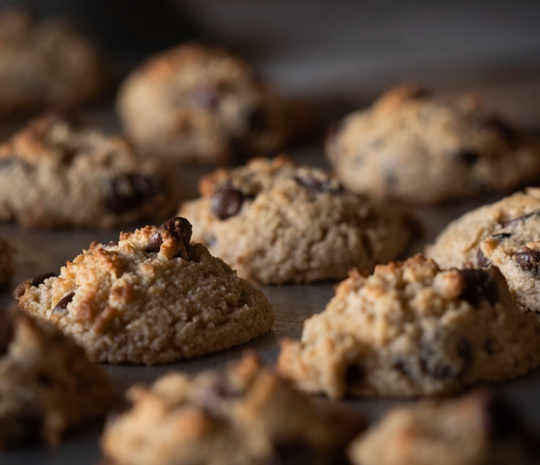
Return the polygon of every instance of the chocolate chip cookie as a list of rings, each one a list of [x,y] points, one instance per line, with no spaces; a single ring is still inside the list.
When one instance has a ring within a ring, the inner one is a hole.
[[[351,462],[355,465],[434,465],[539,465],[540,459],[539,436],[523,420],[515,408],[506,401],[483,392],[477,392],[457,400],[445,401],[425,401],[411,407],[396,408],[387,413],[379,423],[370,429],[368,433],[354,442],[350,451]]]
[[[130,143],[122,137],[111,137],[92,127],[64,114],[51,113],[32,121],[8,141],[0,145],[0,221],[17,221],[29,227],[61,227],[66,226],[106,228],[150,216],[166,217],[175,203],[175,197],[169,181],[160,165],[156,161],[141,162]]]
[[[12,257],[14,250],[6,240],[0,237],[0,284],[1,284],[9,280],[12,275],[13,271],[12,262]]]
[[[540,363],[540,324],[533,313],[521,313],[512,301],[504,279],[496,270],[462,269],[441,270],[433,261],[418,255],[406,261],[377,266],[371,277],[355,271],[337,287],[336,294],[324,311],[305,321],[301,342],[284,340],[279,358],[279,371],[309,392],[323,392],[335,399],[349,394],[357,396],[412,397],[452,393],[479,382],[501,381],[525,374]]]
[[[485,191],[507,191],[540,177],[540,145],[522,132],[500,119],[488,114],[474,97],[454,98],[430,95],[412,84],[388,90],[370,109],[358,111],[346,117],[327,138],[327,153],[336,173],[348,189],[382,199],[393,199],[430,204],[452,199],[474,196]]]
[[[15,292],[20,307],[27,313],[47,319],[82,345],[92,361],[123,362],[154,364],[189,358],[242,344],[269,331],[274,321],[273,310],[264,294],[246,281],[237,277],[236,273],[218,258],[212,257],[204,245],[191,243],[191,225],[184,219],[176,217],[158,227],[147,226],[132,233],[121,233],[119,241],[106,244],[93,243],[89,248],[62,268],[58,277],[42,277],[22,283]]]
[[[54,444],[59,442],[64,430],[92,419],[102,416],[116,401],[111,381],[101,367],[91,364],[86,360],[83,350],[49,323],[38,319],[33,319],[20,312],[8,312],[0,309],[0,449],[17,446],[28,447],[30,442],[43,441]]]
[[[484,206],[466,214],[453,222],[441,233],[433,245],[427,247],[426,253],[444,267],[459,266],[468,261],[479,267],[496,266],[505,277],[513,297],[524,311],[531,310],[540,313],[540,188],[530,188],[523,192],[517,193],[491,205]]]
[[[217,465],[230,465],[305,464],[316,465],[343,463],[345,446],[363,426],[363,421],[354,413],[326,403],[318,403],[295,389],[269,369],[263,366],[254,355],[247,355],[238,363],[231,366],[224,372],[206,372],[193,377],[178,373],[172,373],[159,379],[150,387],[137,386],[130,389],[128,395],[132,405],[128,411],[110,421],[107,425],[101,441],[102,450],[114,465],[189,465],[194,464]]]
[[[107,89],[108,73],[101,53],[90,39],[73,25],[61,20],[38,20],[27,11],[13,8],[0,12],[0,115],[40,110],[48,107],[61,108],[72,107],[97,98]]]
[[[121,88],[118,100],[118,110],[126,131],[151,156],[160,155],[168,160],[224,164],[244,159],[246,155],[273,152],[283,146],[309,119],[306,111],[301,104],[290,101],[279,95],[262,82],[247,64],[223,50],[194,43],[190,43],[151,57],[129,76]]]
[[[281,156],[273,160],[258,158],[252,160],[245,166],[229,170],[219,170],[201,180],[200,187],[202,198],[184,204],[179,213],[195,224],[196,240],[206,243],[212,252],[237,269],[240,276],[259,283],[309,282],[317,280],[343,278],[353,265],[370,272],[376,264],[394,259],[407,245],[410,235],[402,216],[391,210],[376,206],[366,198],[345,191],[337,179],[318,169],[297,166],[286,157]]]

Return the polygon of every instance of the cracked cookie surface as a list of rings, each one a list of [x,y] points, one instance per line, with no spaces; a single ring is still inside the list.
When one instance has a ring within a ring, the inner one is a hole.
[[[159,379],[150,387],[136,386],[127,393],[132,405],[129,410],[108,423],[101,441],[102,450],[114,465],[190,465],[196,463],[211,465],[262,465],[287,463],[320,465],[342,463],[346,444],[364,427],[363,421],[357,414],[328,403],[318,402],[298,391],[268,368],[264,367],[253,354],[245,355],[241,361],[230,365],[225,372],[204,372],[194,377],[179,373],[172,373]]]
[[[459,98],[429,95],[413,85],[405,85],[390,90],[366,110],[357,111],[346,117],[327,139],[327,153],[337,175],[348,189],[383,199],[395,199],[427,204],[477,195],[486,191],[508,191],[540,177],[540,144],[500,119],[489,115],[480,105],[478,99],[472,96]]]
[[[179,212],[195,225],[195,238],[207,245],[212,252],[237,269],[240,276],[259,283],[309,282],[318,280],[343,278],[353,266],[369,271],[378,263],[383,263],[395,258],[408,244],[410,233],[402,216],[390,209],[376,206],[366,198],[344,191],[338,180],[319,169],[298,166],[283,155],[272,160],[257,158],[237,169],[219,170],[201,180],[200,186],[201,199],[184,203]]]
[[[248,153],[254,155],[278,150],[300,129],[306,117],[303,107],[278,95],[259,79],[245,62],[223,50],[194,43],[174,48],[150,58],[127,78],[121,89],[118,101],[118,109],[126,131],[145,151],[170,160],[217,164],[225,164],[245,158]]]
[[[130,143],[122,137],[112,137],[65,114],[50,113],[32,121],[9,140],[0,146],[0,221],[17,221],[27,226],[48,228],[69,226],[106,228],[150,216],[165,217],[170,214],[175,201],[171,185],[161,165],[153,161],[141,162]]]
[[[287,340],[283,342],[278,364],[280,372],[297,383],[299,387],[310,392],[322,392],[334,398],[346,396],[413,397],[452,393],[479,382],[503,381],[525,374],[540,363],[540,324],[534,314],[520,312],[513,302],[503,277],[495,270],[461,269],[440,270],[433,261],[418,255],[406,261],[377,266],[374,273],[369,276],[355,271],[337,287],[336,294],[323,312],[305,321],[301,342]]]
[[[512,296],[524,311],[531,310],[540,313],[540,188],[529,188],[524,192],[517,193],[500,201],[469,212],[453,222],[439,235],[434,244],[426,248],[426,253],[442,267],[460,266],[468,261],[480,267],[496,266],[507,280]]]
[[[91,247],[62,268],[59,275],[22,283],[15,292],[22,310],[50,321],[83,346],[91,360],[118,363],[126,362],[152,364],[190,358],[244,343],[269,331],[274,319],[272,307],[263,293],[241,278],[222,261],[212,256],[202,244],[190,243],[191,226],[184,218],[173,218],[159,227],[147,226],[132,233],[121,233],[119,241],[106,244],[92,243]]]
[[[111,381],[102,368],[87,361],[84,351],[52,325],[39,319],[33,319],[20,312],[9,312],[0,310],[0,449],[19,446],[28,446],[29,442],[45,441],[53,444],[58,443],[64,430],[98,417],[104,416],[107,409],[117,401]]]

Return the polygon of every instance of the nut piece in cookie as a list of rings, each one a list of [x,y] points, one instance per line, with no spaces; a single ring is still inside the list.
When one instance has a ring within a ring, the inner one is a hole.
[[[194,43],[179,46],[150,58],[128,77],[121,88],[118,100],[118,110],[126,132],[147,154],[161,156],[169,160],[216,164],[225,164],[244,159],[249,155],[272,152],[281,149],[310,119],[309,112],[299,103],[292,102],[277,94],[260,79],[246,63],[223,50]]]
[[[492,265],[498,268],[507,281],[512,296],[522,310],[540,312],[540,188],[529,188],[524,192],[517,193],[491,205],[484,206],[466,214],[453,222],[440,234],[433,245],[427,247],[427,254],[443,267],[459,266],[463,263],[470,262],[481,267],[486,268]]]
[[[159,227],[147,226],[132,233],[121,233],[119,241],[106,244],[92,243],[89,248],[62,268],[59,275],[26,281],[17,288],[15,294],[21,309],[28,313],[50,321],[83,346],[92,361],[123,362],[154,364],[189,358],[242,344],[271,330],[274,319],[272,307],[263,293],[241,278],[222,261],[212,256],[202,244],[191,243],[191,226],[186,219],[177,217],[170,220]]]
[[[220,169],[202,179],[200,183],[202,198],[182,204],[179,214],[189,219],[195,226],[195,239],[207,245],[213,253],[238,270],[240,276],[258,283],[310,282],[318,280],[343,278],[353,265],[370,272],[376,265],[396,258],[409,242],[410,234],[406,219],[391,209],[377,206],[364,197],[345,191],[339,181],[322,170],[297,165],[284,155],[271,160],[262,158],[252,159],[247,165],[234,169]]]
[[[60,108],[73,107],[101,97],[108,85],[108,71],[101,53],[96,46],[84,33],[68,22],[60,20],[38,20],[25,10],[13,8],[0,11],[0,115],[42,110],[49,107]]]
[[[504,399],[491,395],[486,392],[475,392],[457,400],[441,401],[425,401],[411,407],[401,407],[393,409],[364,435],[355,440],[350,449],[350,460],[355,465],[485,465],[539,465],[540,459],[539,436],[523,420],[516,409]]]
[[[280,372],[308,392],[323,392],[334,399],[346,396],[412,397],[454,393],[476,383],[501,381],[526,374],[540,363],[540,324],[533,313],[521,313],[512,300],[504,279],[496,269],[484,270],[470,268],[441,270],[434,261],[418,255],[406,261],[377,266],[370,277],[355,271],[337,287],[336,294],[323,312],[306,320],[301,341],[284,340],[278,364]]]
[[[432,95],[422,91],[415,85],[408,84],[390,90],[369,108],[355,112],[346,117],[327,140],[327,153],[337,175],[349,190],[381,199],[395,199],[425,204],[431,204],[448,200],[474,196],[486,191],[507,191],[537,179],[540,173],[540,144],[529,136],[485,111],[474,96],[456,98]]]
[[[268,368],[264,367],[254,354],[249,354],[223,372],[209,371],[193,377],[180,373],[172,373],[157,380],[151,387],[136,386],[127,391],[131,408],[108,422],[101,440],[102,449],[113,465],[185,465],[199,463],[209,465],[240,464],[300,464],[327,465],[345,462],[345,446],[364,426],[363,419],[355,413],[324,402],[316,402],[308,396],[298,391]]]
[[[0,221],[17,221],[29,227],[62,227],[66,226],[107,228],[150,216],[164,217],[169,214],[175,201],[170,182],[160,164],[154,161],[141,162],[131,144],[121,136],[111,137],[67,114],[50,113],[32,121],[9,140],[0,146]]]
[[[88,362],[82,349],[52,325],[39,319],[33,319],[20,312],[8,312],[0,309],[0,449],[25,445],[31,442],[45,441],[52,444],[58,443],[64,430],[68,429],[91,419],[101,417],[117,400],[110,380],[102,368]]]
[[[4,283],[10,279],[13,273],[12,257],[14,250],[8,242],[0,236],[0,284]]]

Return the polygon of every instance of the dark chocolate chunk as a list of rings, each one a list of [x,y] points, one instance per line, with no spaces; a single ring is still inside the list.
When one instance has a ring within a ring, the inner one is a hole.
[[[364,377],[364,373],[362,367],[356,364],[350,364],[346,369],[344,374],[346,385],[356,384],[362,381]]]
[[[75,295],[75,292],[70,292],[61,299],[56,305],[52,313],[53,314],[59,311],[65,310],[70,302],[72,301]]]
[[[513,235],[510,233],[496,233],[498,234],[493,234],[491,237],[499,241],[500,241],[507,238],[511,237]]]
[[[320,192],[324,191],[328,187],[328,183],[326,181],[322,181],[314,176],[305,172],[304,174],[300,174],[295,176],[295,180],[301,185],[310,189]]]
[[[175,217],[162,224],[151,237],[147,246],[147,252],[154,253],[158,253],[163,242],[163,234],[166,233],[178,241],[182,240],[184,247],[187,248],[191,240],[192,232],[192,226],[187,219],[180,217]]]
[[[158,183],[157,179],[138,173],[118,177],[111,181],[111,195],[105,201],[105,208],[115,214],[123,214],[134,210],[155,196],[157,192],[156,187]]]
[[[531,272],[536,274],[540,274],[540,251],[526,250],[526,251],[515,253],[513,256],[513,258],[517,263],[524,271]]]
[[[506,226],[520,222],[523,222],[532,217],[540,214],[540,210],[535,210],[537,211],[534,211],[516,218],[502,223],[502,224],[505,228]]]
[[[242,192],[228,184],[225,184],[218,187],[215,191],[210,203],[211,209],[215,216],[223,220],[227,219],[236,215],[240,210],[244,201],[245,197]]]
[[[472,351],[471,346],[468,340],[462,337],[457,337],[454,342],[450,342],[452,338],[449,338],[447,343],[456,356],[458,363],[454,363],[450,362],[446,363],[441,361],[438,353],[439,351],[437,344],[439,344],[444,340],[440,338],[436,341],[422,341],[419,350],[419,357],[422,370],[432,378],[442,380],[458,379],[463,374],[467,371],[471,364],[472,358]]]
[[[489,267],[489,266],[491,263],[485,256],[481,249],[479,248],[478,247],[477,254],[477,261],[478,265],[485,268]]]
[[[472,166],[473,165],[479,160],[480,156],[477,151],[467,150],[460,150],[456,152],[453,155],[456,159],[468,166]]]
[[[13,323],[4,310],[0,310],[0,356],[6,354],[8,349],[9,345],[13,339],[14,333]]]
[[[51,272],[50,273],[46,273],[38,276],[36,277],[30,282],[31,286],[37,287],[43,283],[46,279],[53,277],[57,277],[58,275],[57,273]]]
[[[499,297],[499,290],[496,282],[491,275],[491,274],[483,270],[471,269],[464,269],[462,270],[458,270],[464,281],[465,286],[459,298],[469,302],[471,305],[476,306],[483,300],[487,300],[492,305],[498,301]]]

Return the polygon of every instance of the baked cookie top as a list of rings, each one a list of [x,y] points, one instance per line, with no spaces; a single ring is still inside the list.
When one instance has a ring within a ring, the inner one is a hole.
[[[334,405],[317,402],[295,389],[265,366],[251,353],[223,372],[206,372],[193,377],[178,373],[172,373],[159,379],[151,387],[135,386],[128,391],[131,409],[108,422],[101,441],[103,453],[116,465],[159,465],[203,463],[207,465],[265,465],[271,463],[306,463],[317,465],[341,463],[345,451],[344,447],[363,427],[363,420],[356,414]]]
[[[393,409],[363,436],[359,437],[350,448],[350,457],[353,465],[426,465],[430,464],[445,465],[505,465],[510,463],[514,465],[535,465],[540,463],[539,437],[523,420],[515,408],[502,398],[495,397],[484,392],[475,392],[457,400],[445,401],[425,401],[411,407],[401,407]]]
[[[0,236],[0,284],[1,284],[9,280],[13,273],[12,257],[14,250],[10,245],[8,241],[4,239]]]
[[[84,103],[101,95],[107,87],[108,73],[101,53],[90,39],[73,25],[61,20],[38,20],[25,9],[10,8],[0,12],[0,115],[38,110],[49,107],[60,108],[71,107]]]
[[[371,276],[355,271],[337,287],[336,294],[323,312],[305,321],[301,342],[284,340],[279,358],[279,371],[308,392],[323,392],[335,398],[347,395],[393,397],[414,397],[456,392],[475,383],[505,380],[525,374],[540,362],[540,324],[534,315],[521,313],[512,301],[504,280],[496,270],[462,269],[441,270],[433,261],[418,255],[406,261],[377,266]]]
[[[348,115],[327,139],[327,154],[337,174],[349,190],[384,199],[389,198],[420,203],[431,204],[450,199],[474,196],[485,191],[506,191],[540,177],[540,145],[511,125],[487,113],[474,95],[457,98],[429,95],[414,85],[406,85],[389,90],[372,107]]]
[[[95,417],[103,416],[116,400],[111,381],[101,367],[91,364],[86,360],[83,350],[49,323],[41,320],[31,318],[23,313],[0,310],[0,449],[10,447],[26,445],[33,441],[45,441],[51,443],[58,443],[64,430]]]
[[[121,233],[119,241],[106,244],[92,243],[90,247],[62,268],[58,277],[42,277],[22,283],[15,292],[22,310],[50,321],[82,345],[92,361],[125,362],[152,364],[170,362],[224,349],[243,343],[270,330],[274,319],[272,307],[263,293],[244,280],[239,278],[233,270],[219,259],[212,256],[203,245],[191,243],[191,226],[185,219],[176,217],[158,227],[147,226],[132,233]]]
[[[223,50],[195,43],[185,44],[151,57],[128,77],[121,88],[118,100],[118,109],[126,131],[144,150],[171,160],[221,164],[243,159],[248,155],[278,150],[302,125],[306,118],[306,110],[300,105],[287,100],[270,89],[245,62]]]
[[[480,267],[486,267],[492,264],[497,267],[507,280],[512,295],[520,307],[524,310],[540,311],[540,281],[538,275],[540,242],[540,188],[529,188],[524,192],[517,193],[500,201],[469,212],[453,222],[439,235],[434,244],[426,248],[426,253],[444,267],[459,266],[468,262]]]
[[[324,279],[338,279],[345,276],[353,265],[370,272],[376,264],[396,258],[409,242],[410,234],[402,215],[389,209],[376,206],[366,198],[345,191],[337,179],[318,169],[298,166],[284,155],[272,160],[257,158],[236,169],[221,169],[202,179],[200,183],[201,198],[184,204],[179,214],[186,217],[195,225],[196,239],[206,244],[212,252],[237,269],[240,276],[260,283],[307,282]]]
[[[162,217],[170,213],[170,208],[175,202],[174,193],[161,165],[154,161],[141,162],[130,143],[122,137],[111,137],[67,114],[50,113],[32,121],[0,147],[0,221],[17,221],[30,227],[56,227],[69,226],[105,228],[153,215]]]

